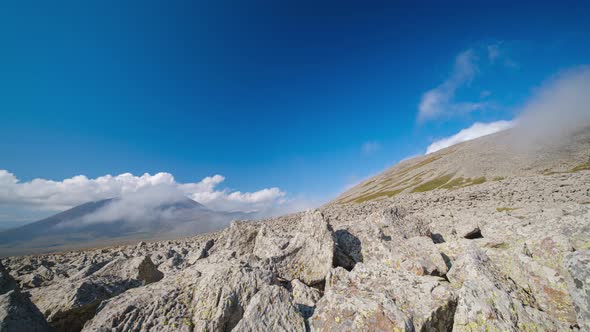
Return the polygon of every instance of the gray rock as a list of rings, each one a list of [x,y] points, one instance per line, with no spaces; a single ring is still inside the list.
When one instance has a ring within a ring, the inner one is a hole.
[[[582,330],[586,330],[590,331],[590,250],[579,250],[571,253],[567,255],[564,263],[572,278],[568,280],[568,287],[573,299],[574,304],[579,326]]]
[[[447,276],[455,286],[460,288],[458,294],[458,302],[454,318],[453,331],[479,331],[498,330],[503,331],[536,330],[561,330],[566,328],[538,309],[535,298],[524,289],[520,288],[514,281],[500,272],[493,264],[485,253],[474,245],[470,245],[464,254],[455,261]]]
[[[132,289],[103,303],[94,318],[86,324],[83,331],[126,331],[130,330],[161,331],[224,331],[233,329],[242,318],[250,301],[259,290],[274,283],[274,276],[270,271],[259,268],[236,264],[229,262],[211,263],[201,260],[197,264],[186,269],[176,276],[169,276],[159,282],[143,287]]]
[[[232,331],[243,332],[249,331],[254,332],[279,331],[290,331],[294,332],[305,331],[305,321],[298,311],[289,292],[285,289],[279,286],[267,286],[260,291],[252,298],[245,311],[243,317]]]
[[[60,331],[80,331],[86,321],[93,317],[97,308],[102,301],[122,293],[131,288],[137,287],[160,280],[163,275],[155,267],[148,257],[144,256],[130,259],[116,259],[91,275],[80,279],[74,279],[44,287],[36,288],[29,290],[32,300],[44,314],[50,325]]]
[[[263,227],[256,238],[254,253],[257,257],[269,259],[270,263],[276,271],[279,277],[288,280],[298,279],[309,285],[315,284],[324,280],[332,265],[334,253],[334,242],[331,231],[327,222],[319,211],[310,211],[305,214],[293,235],[287,234]]]
[[[440,278],[431,276],[419,276],[403,271],[397,271],[383,265],[358,263],[352,271],[348,272],[342,268],[332,270],[326,282],[325,294],[317,304],[314,314],[310,319],[310,327],[315,331],[359,330],[380,331],[403,330],[409,331],[416,330],[448,330],[452,325],[455,300],[447,282]]]
[[[16,283],[8,273],[0,262],[0,331],[11,332],[39,332],[52,331],[43,316],[36,306],[24,295],[19,290]]]
[[[308,286],[296,279],[291,281],[291,291],[293,298],[293,300],[302,316],[307,319],[312,316],[315,309],[316,304],[320,299],[322,295],[318,289]]]

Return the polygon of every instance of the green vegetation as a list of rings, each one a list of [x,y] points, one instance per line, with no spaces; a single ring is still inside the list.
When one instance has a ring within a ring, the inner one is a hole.
[[[398,176],[403,176],[409,173],[414,170],[416,170],[439,159],[443,156],[433,156],[424,160],[401,171],[400,171]]]
[[[550,169],[546,169],[543,171],[543,175],[563,174],[566,173],[573,173],[585,170],[590,170],[590,159],[586,162],[578,165],[574,167],[568,171],[554,171]]]
[[[586,162],[581,164],[576,166],[577,167],[572,168],[571,172],[576,172],[584,170],[590,170],[590,159]]]
[[[441,187],[441,188],[446,189],[451,189],[464,186],[465,184],[469,182],[469,179],[464,179],[463,177],[459,177],[459,178],[452,179],[452,180],[442,186]]]
[[[518,209],[519,208],[503,207],[499,207],[495,209],[497,210],[495,211],[502,212],[508,212],[513,211]]]
[[[367,195],[362,196],[354,200],[355,203],[362,203],[366,201],[372,200],[383,196],[392,197],[400,193],[407,188],[401,188],[396,190],[379,192]]]
[[[451,180],[454,175],[455,174],[447,174],[449,175],[444,175],[431,180],[424,183],[416,187],[411,191],[412,193],[419,192],[424,192],[433,190],[438,188],[444,185]]]
[[[499,176],[495,177],[491,180],[494,181],[501,181],[505,179],[506,178],[502,176]]]

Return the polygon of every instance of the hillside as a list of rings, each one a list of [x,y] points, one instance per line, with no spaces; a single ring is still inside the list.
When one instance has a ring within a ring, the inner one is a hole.
[[[590,129],[585,129],[565,138],[561,137],[553,141],[540,139],[530,142],[513,130],[509,130],[452,146],[434,153],[404,161],[348,190],[337,198],[334,202],[341,203],[356,203],[395,196],[401,193],[424,192],[436,189],[454,189],[508,178],[565,172],[574,172],[590,168]]]

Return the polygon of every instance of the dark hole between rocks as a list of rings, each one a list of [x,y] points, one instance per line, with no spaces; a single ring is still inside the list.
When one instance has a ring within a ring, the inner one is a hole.
[[[483,238],[483,236],[480,230],[478,229],[475,230],[465,235],[464,238],[469,239],[476,239]]]
[[[431,236],[432,241],[436,244],[444,243],[446,242],[442,234],[437,233],[433,233]]]

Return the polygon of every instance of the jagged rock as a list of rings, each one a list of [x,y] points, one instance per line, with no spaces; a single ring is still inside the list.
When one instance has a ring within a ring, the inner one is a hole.
[[[291,291],[293,298],[293,300],[297,307],[299,311],[303,316],[304,318],[308,318],[312,316],[317,302],[321,299],[321,292],[317,289],[306,285],[300,281],[296,279],[291,281]]]
[[[471,217],[461,218],[458,222],[454,224],[453,229],[454,233],[459,237],[469,239],[479,238],[483,237],[478,222]]]
[[[252,298],[260,289],[274,283],[274,276],[269,270],[243,265],[235,265],[231,262],[209,263],[202,259],[199,263],[186,269],[179,275],[167,277],[159,282],[144,287],[132,289],[103,303],[98,310],[96,316],[86,324],[83,331],[122,331],[135,330],[158,331],[221,331],[230,330],[238,324]]]
[[[332,266],[334,250],[334,242],[331,231],[327,222],[319,211],[310,211],[304,215],[294,235],[278,232],[267,227],[263,227],[256,238],[254,253],[257,257],[269,259],[270,263],[276,270],[278,276],[287,280],[298,279],[309,285],[315,284],[324,280],[326,275]]]
[[[257,293],[251,300],[246,309],[243,317],[232,331],[242,332],[291,331],[305,331],[305,321],[298,311],[289,292],[285,289],[279,286],[267,286]]]
[[[228,229],[226,229],[224,233],[225,241],[224,250],[231,252],[235,256],[245,256],[253,253],[255,242],[259,229],[259,225],[246,221],[233,221]]]
[[[524,289],[520,288],[513,280],[499,272],[484,252],[475,245],[471,245],[455,262],[446,277],[457,287],[461,287],[458,293],[458,302],[454,318],[453,331],[481,331],[496,330],[505,331],[528,330],[561,330],[566,328],[538,309],[538,305],[534,297]]]
[[[26,296],[21,293],[12,277],[8,273],[0,262],[0,331],[13,332],[43,332],[51,330],[45,319],[41,313]]]
[[[213,239],[210,239],[189,254],[188,255],[187,260],[188,264],[193,265],[199,260],[205,258],[209,255],[209,250],[213,247],[214,243],[215,243]]]
[[[158,270],[151,260],[149,256],[141,256],[130,259],[117,259],[107,264],[101,269],[94,273],[95,276],[103,276],[107,277],[114,276],[123,279],[127,279],[143,281],[146,284],[157,282],[163,278],[163,273]]]
[[[397,207],[392,207],[390,208],[384,209],[374,213],[369,217],[369,223],[372,222],[380,226],[387,236],[404,239],[407,239],[420,236],[431,237],[432,233],[428,224],[422,219],[414,215],[410,215],[405,209]]]
[[[31,302],[28,298],[17,290],[12,290],[0,295],[0,331],[13,332],[35,332],[50,331],[52,330],[39,310]]]
[[[347,225],[344,229],[336,230],[335,235],[337,243],[335,265],[344,267],[349,270],[358,262],[375,262],[387,265],[396,269],[403,269],[421,275],[446,275],[447,267],[437,247],[429,237],[419,236],[406,239],[405,237],[413,233],[406,231],[397,232],[393,225],[388,231],[395,235],[386,235],[376,223],[359,224]]]
[[[310,319],[310,325],[313,331],[363,330],[378,331],[404,330],[408,331],[417,330],[432,330],[441,331],[450,329],[452,325],[455,300],[447,282],[440,278],[432,276],[417,276],[407,272],[393,270],[383,265],[358,263],[352,271],[348,272],[340,267],[332,270],[326,282],[326,288],[324,296],[317,304],[314,314]]]
[[[579,327],[583,330],[590,330],[590,250],[579,250],[566,255],[565,264],[572,278],[568,280],[568,287],[573,299]]]
[[[91,275],[80,279],[75,279],[50,285],[45,287],[35,288],[29,291],[32,300],[44,314],[50,325],[60,331],[79,331],[87,320],[93,317],[96,309],[102,301],[122,293],[131,288],[137,287],[160,280],[164,276],[154,266],[149,257],[144,256],[130,259],[116,259]]]

